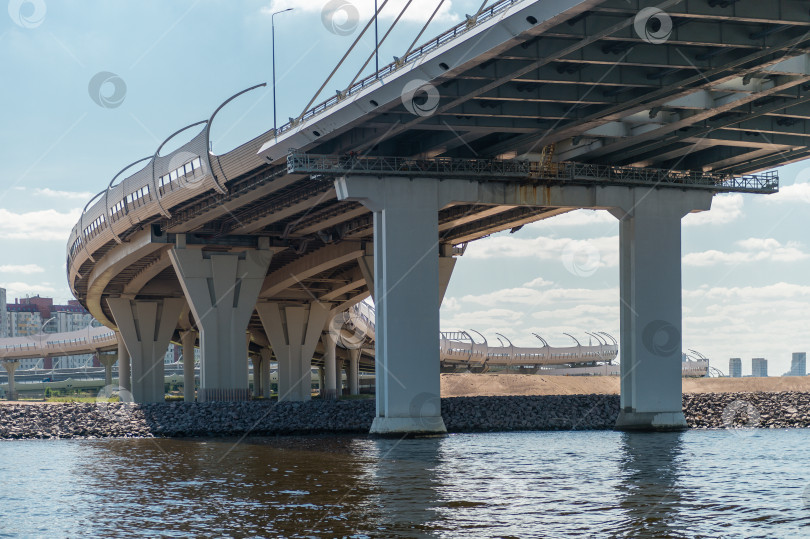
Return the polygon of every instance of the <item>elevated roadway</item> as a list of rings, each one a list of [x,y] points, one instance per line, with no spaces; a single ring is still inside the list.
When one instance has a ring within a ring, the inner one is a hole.
[[[119,172],[87,205],[67,244],[67,276],[72,291],[98,320],[121,333],[131,359],[133,392],[143,401],[157,398],[154,363],[171,338],[202,346],[202,400],[247,398],[247,356],[261,365],[273,355],[278,359],[282,399],[308,399],[308,370],[316,348],[322,347],[327,368],[341,358],[326,323],[372,294],[378,309],[379,327],[373,356],[359,348],[342,355],[354,368],[375,368],[378,378],[376,433],[440,431],[438,307],[458,256],[468,242],[579,208],[604,209],[619,218],[621,263],[622,428],[679,428],[685,425],[680,407],[680,218],[688,212],[709,210],[713,194],[723,192],[772,193],[779,189],[773,167],[806,158],[810,93],[810,24],[806,2],[795,0],[753,1],[501,0],[298,116],[223,155],[208,152],[211,127],[218,112],[173,134],[188,140],[172,153],[157,151]]]

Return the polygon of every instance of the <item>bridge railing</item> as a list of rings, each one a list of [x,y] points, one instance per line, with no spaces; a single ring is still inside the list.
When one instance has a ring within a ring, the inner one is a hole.
[[[65,355],[89,353],[94,353],[97,349],[118,343],[114,332],[105,327],[89,327],[85,329],[69,332],[50,334],[41,334],[19,337],[0,339],[0,359],[15,359],[19,357],[36,357],[36,354],[49,355]],[[3,342],[14,339],[18,340],[25,339],[25,342],[14,342],[7,344]]]
[[[440,356],[443,363],[449,364],[474,366],[489,365],[540,365],[578,363],[605,362],[615,359],[618,355],[618,345],[601,342],[594,346],[554,347],[547,346],[531,348],[511,346],[490,346],[484,338],[484,343],[476,343],[467,331],[440,332]]]
[[[411,177],[418,176],[444,178],[480,179],[490,181],[522,180],[563,184],[590,184],[641,185],[704,189],[722,192],[776,193],[779,187],[778,171],[769,171],[761,174],[737,176],[728,173],[617,166],[569,162],[553,163],[547,166],[540,162],[527,160],[467,159],[441,157],[429,159],[384,156],[330,155],[318,155],[295,151],[288,153],[287,163],[288,173],[306,174],[317,176],[374,175],[389,175]]]
[[[469,19],[457,25],[409,52],[406,57],[401,58],[383,67],[378,71],[360,80],[344,91],[316,105],[307,111],[298,119],[289,122],[278,128],[277,134],[282,134],[296,127],[300,121],[305,121],[321,113],[342,101],[348,97],[362,90],[371,84],[390,75],[407,64],[410,63],[466,33],[481,24],[492,19],[513,5],[526,0],[499,0],[489,7],[485,9],[473,19]]]

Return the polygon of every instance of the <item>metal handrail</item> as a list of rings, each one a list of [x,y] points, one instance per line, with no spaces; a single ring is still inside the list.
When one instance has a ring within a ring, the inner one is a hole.
[[[378,71],[357,82],[345,91],[335,95],[311,108],[298,118],[279,127],[276,136],[290,130],[299,124],[321,113],[342,101],[348,97],[362,90],[368,85],[383,78],[432,51],[459,37],[477,26],[491,19],[513,5],[526,0],[500,0],[480,13],[473,23],[466,20],[411,51],[407,56],[385,66]]]

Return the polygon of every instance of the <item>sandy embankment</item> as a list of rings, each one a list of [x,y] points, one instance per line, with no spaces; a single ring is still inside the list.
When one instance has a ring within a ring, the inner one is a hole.
[[[474,396],[501,396],[607,394],[619,394],[620,386],[618,376],[560,376],[505,374],[441,374],[441,393],[443,397]],[[803,377],[735,378],[689,378],[683,380],[683,393],[727,393],[750,392],[776,392],[787,391],[810,392],[810,376]]]

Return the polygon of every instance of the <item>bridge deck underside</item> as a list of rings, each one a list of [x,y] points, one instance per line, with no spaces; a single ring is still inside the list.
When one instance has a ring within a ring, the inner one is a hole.
[[[551,28],[526,32],[510,47],[459,66],[448,66],[447,73],[430,81],[438,93],[438,102],[423,101],[428,111],[417,117],[402,103],[391,102],[366,115],[361,123],[334,132],[305,148],[311,153],[336,154],[353,151],[385,155],[414,156],[496,157],[538,152],[545,146],[557,144],[557,159],[592,163],[748,173],[808,157],[808,121],[810,117],[810,76],[806,60],[785,61],[807,53],[810,24],[806,3],[793,0],[726,2],[668,2],[665,12],[648,20],[652,30],[671,23],[671,33],[648,34],[638,25],[640,10],[655,3],[619,0],[585,2],[558,17]]]

